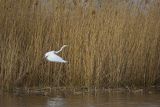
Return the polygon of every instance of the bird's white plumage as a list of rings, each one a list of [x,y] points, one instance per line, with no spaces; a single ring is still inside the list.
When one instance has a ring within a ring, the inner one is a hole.
[[[47,57],[45,58],[49,61],[54,62],[61,62],[65,63],[68,62],[64,60],[60,57],[52,52],[49,52]]]
[[[66,63],[68,62],[64,60],[64,59],[57,55],[58,52],[59,54],[60,50],[61,52],[63,48],[67,46],[67,45],[62,46],[64,47],[60,47],[62,48],[58,51],[50,51],[45,54],[45,57],[48,61],[53,62],[57,62]]]

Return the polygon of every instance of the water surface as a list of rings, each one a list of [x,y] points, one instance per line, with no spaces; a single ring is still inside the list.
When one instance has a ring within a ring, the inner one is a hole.
[[[61,97],[59,96],[55,97],[51,97],[39,95],[24,95],[6,94],[0,94],[0,107],[160,107],[160,94],[138,94],[125,94],[115,93],[113,94],[95,95],[76,95],[65,97]]]

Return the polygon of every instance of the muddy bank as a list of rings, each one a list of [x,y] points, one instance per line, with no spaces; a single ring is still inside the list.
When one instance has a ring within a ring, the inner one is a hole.
[[[126,93],[131,94],[151,94],[160,93],[160,87],[158,87],[152,86],[154,87],[146,88],[128,88],[130,87],[122,88],[104,88],[100,89],[94,88],[83,87],[79,88],[73,88],[69,87],[71,88],[63,87],[52,87],[36,88],[15,88],[9,91],[1,90],[0,92],[1,94],[6,93],[4,92],[11,93],[17,95],[34,95],[51,96],[55,96],[59,95],[65,97],[65,96],[78,95],[92,95],[103,94],[101,95],[106,94],[113,94],[117,93],[128,94]]]

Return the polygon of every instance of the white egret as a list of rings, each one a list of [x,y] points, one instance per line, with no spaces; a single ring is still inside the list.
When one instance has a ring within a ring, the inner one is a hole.
[[[56,51],[50,51],[46,53],[45,52],[45,57],[48,61],[53,62],[67,63],[68,62],[64,60],[64,59],[57,55],[57,54],[63,50],[64,48],[68,46],[69,45],[63,45],[60,50]]]

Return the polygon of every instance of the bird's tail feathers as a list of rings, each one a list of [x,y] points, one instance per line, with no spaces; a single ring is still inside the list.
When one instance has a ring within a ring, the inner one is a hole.
[[[64,60],[63,63],[67,63],[69,62]]]

